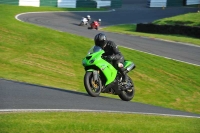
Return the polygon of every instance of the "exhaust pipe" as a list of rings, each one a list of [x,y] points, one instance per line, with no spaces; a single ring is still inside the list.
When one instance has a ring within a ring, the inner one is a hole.
[[[127,67],[127,71],[129,72],[130,71],[136,67],[133,62],[131,65]]]

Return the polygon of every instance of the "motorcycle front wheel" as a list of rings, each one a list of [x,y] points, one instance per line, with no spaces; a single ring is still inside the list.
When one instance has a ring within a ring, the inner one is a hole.
[[[101,92],[101,88],[102,86],[101,81],[99,78],[98,81],[94,81],[93,74],[92,72],[86,72],[84,78],[84,85],[87,92],[90,96],[95,97],[99,96]]]
[[[128,83],[132,85],[131,86],[130,88],[126,90],[121,92],[118,96],[123,100],[125,101],[129,101],[133,99],[135,91],[134,86],[134,84],[131,78],[128,76]]]
[[[81,26],[85,25],[84,24],[84,22],[82,22],[78,25]]]

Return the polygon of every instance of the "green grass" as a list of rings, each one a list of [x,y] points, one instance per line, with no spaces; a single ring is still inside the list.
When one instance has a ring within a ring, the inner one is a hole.
[[[156,24],[167,25],[165,24],[172,25],[179,25],[194,26],[200,26],[200,13],[187,13],[189,14],[185,14],[172,17],[168,18],[166,18],[154,21],[153,23]]]
[[[83,85],[84,70],[81,64],[83,58],[93,44],[92,40],[87,38],[67,33],[57,31],[18,21],[14,17],[19,13],[35,11],[46,11],[67,10],[69,9],[63,9],[43,7],[39,8],[31,7],[20,7],[16,6],[0,5],[0,58],[0,78],[8,79],[36,84],[77,91],[86,92]],[[150,133],[154,132],[187,133],[195,133],[199,131],[199,119],[191,118],[185,118],[158,116],[125,114],[103,113],[58,113],[60,112],[50,113],[0,113],[0,132],[4,133],[29,132],[69,132],[73,133],[80,132],[109,132],[121,133],[126,132]],[[200,101],[200,75],[200,67],[158,57],[120,47],[121,50],[127,59],[134,61],[137,67],[134,71],[129,74],[135,82],[136,92],[133,102],[140,102],[196,113],[200,113],[200,109],[199,105]],[[105,95],[115,98],[119,97],[110,95]]]
[[[151,38],[157,38],[161,39],[174,41],[178,42],[189,43],[197,45],[200,45],[200,39],[198,38],[188,37],[180,35],[176,35],[152,34],[148,33],[136,32],[136,24],[120,24],[122,25],[118,25],[106,27],[101,30],[112,32],[115,32],[120,33],[134,35],[139,36],[143,36]],[[158,24],[173,24],[171,25],[178,24],[192,26],[200,26],[200,13],[188,13],[190,14],[181,15],[173,17],[163,19],[154,21],[153,23]]]
[[[91,113],[81,112],[83,113],[75,112],[53,112],[49,113],[18,113],[0,114],[0,132],[3,133],[41,133],[39,132],[48,133],[106,133],[198,133],[200,129],[199,124],[200,126],[200,119],[194,118],[182,118],[178,117],[158,116],[144,115],[113,113],[95,113],[89,112]]]

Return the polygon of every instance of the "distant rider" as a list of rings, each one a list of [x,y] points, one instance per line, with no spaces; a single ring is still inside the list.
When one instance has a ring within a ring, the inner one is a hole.
[[[101,22],[101,19],[98,19],[97,21],[99,24],[100,26]]]
[[[86,18],[89,23],[91,19],[90,15],[87,15]]]

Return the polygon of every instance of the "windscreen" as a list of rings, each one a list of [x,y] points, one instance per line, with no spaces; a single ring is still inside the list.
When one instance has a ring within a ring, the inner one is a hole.
[[[94,46],[89,50],[88,54],[90,54],[101,51],[102,49],[102,48],[98,46]]]

